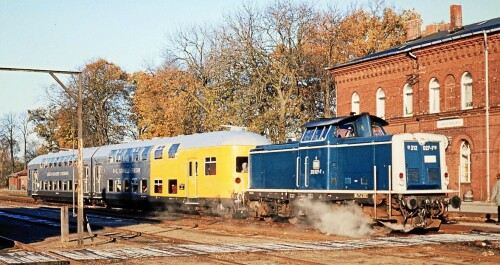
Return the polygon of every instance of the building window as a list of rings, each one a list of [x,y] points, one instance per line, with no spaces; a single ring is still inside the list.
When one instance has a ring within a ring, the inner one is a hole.
[[[381,118],[385,118],[385,93],[383,89],[381,88],[380,87],[377,91],[376,96],[376,110],[377,116]]]
[[[461,94],[461,98],[462,108],[463,110],[468,109],[472,109],[473,105],[472,88],[472,77],[470,73],[469,72],[465,72],[462,77],[461,82],[461,89],[462,87]]]
[[[351,112],[355,114],[359,114],[360,112],[360,98],[358,94],[356,92],[352,94],[352,99],[351,104],[352,102],[352,107]]]
[[[440,86],[438,81],[435,77],[430,80],[429,87],[429,108],[430,106],[429,112],[432,113],[439,113],[440,111]]]
[[[414,115],[413,114],[413,91],[411,85],[407,83],[408,84],[405,84],[403,91],[403,96],[404,100],[403,104],[404,108],[404,115],[405,117]]]
[[[470,167],[471,161],[471,157],[470,146],[468,142],[469,141],[464,140],[461,145],[460,150],[460,166],[459,170],[460,180],[461,183],[470,183],[471,181]]]

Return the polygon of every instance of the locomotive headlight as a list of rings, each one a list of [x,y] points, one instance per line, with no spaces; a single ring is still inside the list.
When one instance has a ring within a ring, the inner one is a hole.
[[[241,182],[241,178],[237,177],[235,180],[236,185],[237,184],[240,184]]]
[[[399,175],[399,183],[402,187],[404,184],[404,174],[401,172]]]
[[[411,196],[407,198],[406,199],[406,204],[407,208],[411,210],[415,210],[418,206],[418,202],[416,197],[415,196]]]

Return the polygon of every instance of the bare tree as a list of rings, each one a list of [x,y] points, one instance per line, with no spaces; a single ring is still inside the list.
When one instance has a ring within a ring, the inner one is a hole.
[[[17,115],[11,112],[4,115],[0,122],[3,129],[1,135],[2,139],[8,147],[10,158],[10,173],[15,172],[15,154],[18,150],[18,141],[16,140],[17,122]]]
[[[32,134],[33,130],[31,125],[31,121],[29,115],[28,117],[28,113],[21,113],[18,119],[19,129],[19,130],[21,134],[23,142],[23,151],[24,169],[28,168],[27,167],[28,159],[28,137]]]

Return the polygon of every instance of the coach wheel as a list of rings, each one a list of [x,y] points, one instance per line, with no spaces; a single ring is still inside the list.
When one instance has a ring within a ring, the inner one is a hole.
[[[295,216],[296,217],[292,217],[288,218],[288,221],[289,223],[294,225],[298,223],[299,219],[299,218]]]
[[[272,222],[274,218],[271,216],[265,216],[267,217],[263,217],[263,220],[267,223],[271,223]]]

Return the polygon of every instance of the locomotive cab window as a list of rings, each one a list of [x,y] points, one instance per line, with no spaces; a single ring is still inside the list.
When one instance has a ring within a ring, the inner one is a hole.
[[[236,172],[247,173],[248,171],[248,157],[236,157]]]
[[[308,128],[307,128],[302,138],[302,141],[320,141],[326,139],[326,137],[331,126],[318,126],[320,127]]]
[[[335,137],[340,138],[346,138],[353,137],[357,134],[355,134],[354,125],[352,124],[342,124],[337,127],[335,133]]]

